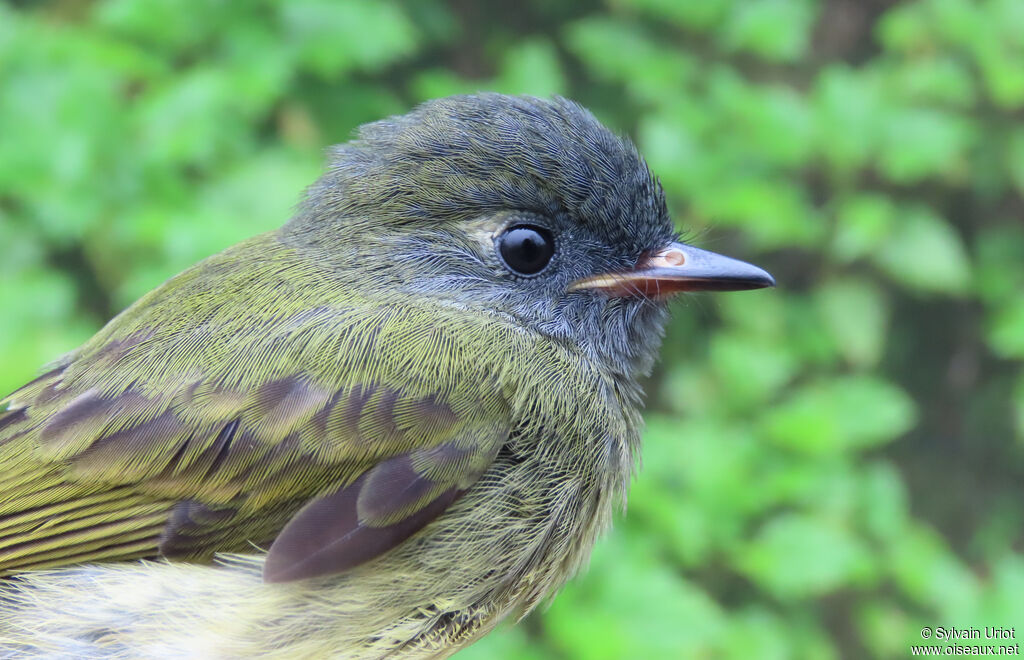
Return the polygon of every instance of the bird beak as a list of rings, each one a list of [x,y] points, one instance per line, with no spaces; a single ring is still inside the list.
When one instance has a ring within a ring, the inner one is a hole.
[[[640,259],[636,266],[631,270],[598,274],[575,281],[569,287],[570,292],[587,289],[599,290],[613,297],[638,296],[658,298],[685,291],[717,291],[748,290],[774,286],[775,282],[772,276],[761,268],[748,263],[680,243],[673,242],[663,249]]]

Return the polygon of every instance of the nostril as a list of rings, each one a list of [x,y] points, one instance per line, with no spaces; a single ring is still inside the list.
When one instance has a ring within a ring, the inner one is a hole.
[[[663,258],[666,264],[670,266],[680,266],[684,264],[686,260],[686,258],[683,252],[675,249],[667,250],[663,255]]]

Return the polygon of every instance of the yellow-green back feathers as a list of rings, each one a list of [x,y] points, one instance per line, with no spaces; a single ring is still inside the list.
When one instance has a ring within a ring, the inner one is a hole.
[[[364,128],[357,140],[340,148],[289,224],[209,258],[149,293],[46,373],[0,402],[0,489],[0,649],[14,653],[93,657],[439,657],[470,643],[508,614],[528,611],[576,572],[625,493],[639,442],[640,377],[652,367],[665,316],[665,293],[682,290],[765,287],[771,278],[756,268],[676,243],[660,189],[634,148],[599,125],[589,113],[565,100],[482,95],[444,99]]]

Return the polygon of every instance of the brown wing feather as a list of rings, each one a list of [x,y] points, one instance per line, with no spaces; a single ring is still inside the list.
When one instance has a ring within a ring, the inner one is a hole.
[[[455,444],[460,452],[417,462],[416,475],[437,483],[462,484],[486,462],[503,439],[510,414],[492,367],[482,357],[509,340],[508,329],[442,307],[421,305],[416,298],[389,299],[387,291],[375,291],[372,302],[271,233],[244,242],[189,269],[141,299],[60,364],[0,402],[0,575],[42,565],[165,555],[204,561],[216,552],[249,550],[252,543],[267,544],[306,501],[341,489],[384,460],[425,448]],[[378,526],[396,523],[430,503],[419,502],[399,510],[382,510]]]
[[[439,491],[454,493],[455,482],[480,474],[506,435],[499,425],[467,423],[439,394],[414,395],[398,387],[360,383],[329,392],[298,377],[281,377],[245,392],[190,381],[152,393],[133,386],[111,395],[94,386],[86,389],[62,386],[63,369],[54,370],[9,396],[0,417],[0,487],[11,495],[0,504],[0,575],[74,562],[162,556],[208,561],[217,552],[249,550],[253,544],[268,545],[297,510],[318,495],[343,489],[383,458],[400,456],[418,448],[442,445],[458,436],[461,449],[433,465],[420,466],[415,478],[444,474]],[[379,487],[378,500],[394,495],[393,524],[404,532],[383,537],[376,551],[384,551],[442,511],[433,497],[414,504],[402,496],[408,485],[399,483],[392,494]]]

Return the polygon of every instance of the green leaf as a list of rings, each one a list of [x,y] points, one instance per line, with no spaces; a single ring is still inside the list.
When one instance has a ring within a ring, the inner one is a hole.
[[[890,541],[904,532],[909,520],[909,510],[907,490],[897,469],[891,464],[884,462],[877,462],[866,467],[860,474],[856,482],[858,490],[858,516],[867,532],[875,539],[885,542]]]
[[[1006,627],[1019,626],[1019,622],[1024,620],[1024,603],[1019,595],[1024,592],[1024,556],[1017,552],[1007,551],[994,562],[989,579],[989,592],[981,605],[978,618],[989,625],[997,625]],[[1014,639],[1019,639],[1019,631]],[[1017,643],[1012,639],[1009,643]]]
[[[921,629],[903,608],[884,598],[871,597],[857,608],[855,618],[860,638],[868,649],[873,652],[874,657],[893,658],[906,655],[908,647],[908,640],[919,638]]]
[[[675,113],[646,113],[641,119],[637,131],[637,141],[652,169],[658,172],[663,184],[670,190],[686,190],[705,173],[706,161],[700,138],[691,127],[684,124]]]
[[[795,599],[820,596],[843,587],[857,583],[869,570],[870,562],[866,549],[850,531],[833,522],[802,514],[788,513],[776,517],[765,524],[754,539],[734,560],[737,568],[774,596],[784,599]]]
[[[698,587],[681,577],[669,566],[659,561],[640,545],[615,534],[595,549],[590,574],[566,587],[546,615],[546,632],[556,646],[567,652],[596,660],[618,660],[622,658],[674,658],[708,656],[716,647],[723,633],[725,621],[719,606]]]
[[[875,34],[887,51],[918,52],[927,50],[932,46],[936,36],[929,22],[924,14],[926,7],[925,2],[897,4],[883,14],[876,26]]]
[[[838,65],[823,68],[816,77],[812,94],[816,119],[817,145],[828,163],[839,173],[848,174],[864,166],[877,148],[882,132],[882,120],[887,114],[883,87],[874,68],[855,70]]]
[[[982,11],[979,5],[971,0],[934,0],[926,4],[930,21],[939,35],[949,42],[956,44],[969,44],[975,40],[978,34],[985,33],[990,26],[984,11]]]
[[[1015,219],[1009,219],[1000,224],[982,228],[975,238],[976,290],[982,300],[996,308],[1005,301],[1014,301],[1024,289],[1024,226]]]
[[[1024,359],[1024,298],[1018,297],[1014,299],[1008,300],[994,310],[987,335],[990,346],[998,354],[1006,358]]]
[[[744,607],[730,617],[728,632],[725,636],[721,657],[737,660],[755,658],[762,660],[786,660],[798,656],[797,643],[793,639],[792,622],[784,623],[780,616],[766,607],[756,605],[751,607]]]
[[[884,350],[889,318],[889,303],[883,292],[871,282],[865,279],[832,279],[820,285],[815,294],[817,307],[834,339],[840,353],[852,365],[864,368],[877,365]]]
[[[863,448],[890,442],[910,429],[915,419],[915,406],[904,392],[890,383],[868,376],[849,376],[802,386],[790,398],[767,411],[763,419],[763,431],[769,439],[779,445],[801,453],[818,454]]]
[[[470,94],[487,89],[478,81],[465,79],[446,69],[426,69],[415,76],[411,84],[412,91],[417,101],[423,101],[453,95]]]
[[[110,0],[92,5],[94,23],[116,34],[130,38],[167,52],[182,53],[199,48],[231,22],[240,18],[230,4],[212,0],[193,0],[186,10],[177,0]],[[242,9],[242,16],[251,19]]]
[[[661,18],[681,26],[701,30],[708,30],[720,23],[727,14],[732,4],[732,0],[702,0],[698,2],[680,2],[676,0],[622,0],[617,4],[644,12],[656,18]]]
[[[110,250],[110,235],[98,238],[93,250],[96,267],[108,273],[116,282],[113,293],[119,306],[126,306],[177,272],[248,237],[279,227],[292,213],[304,185],[315,179],[320,170],[319,155],[315,152],[297,152],[275,149],[254,154],[193,190],[194,199],[176,208],[167,208],[160,204],[137,204],[127,222],[118,226],[112,237],[123,244],[137,246],[129,256]],[[137,249],[142,246],[148,248],[144,253]]]
[[[566,84],[557,52],[551,42],[545,39],[531,39],[520,43],[508,50],[503,58],[502,70],[494,88],[501,92],[511,94],[527,94],[544,97],[564,93]]]
[[[166,85],[155,88],[145,95],[139,118],[143,157],[155,163],[171,163],[195,167],[210,168],[245,149],[247,122],[251,110],[235,96],[231,80],[225,70],[212,67],[198,67],[171,80]]]
[[[352,136],[359,125],[403,112],[408,109],[408,101],[400,100],[395,93],[373,82],[361,83],[354,81],[343,86],[316,86],[306,89],[278,110],[277,119],[282,140],[293,146],[319,151],[325,143],[346,141]]]
[[[770,505],[761,494],[748,486],[755,478],[755,466],[760,455],[758,438],[741,428],[704,419],[685,422],[662,416],[650,418],[644,437],[643,454],[644,467],[630,492],[630,521],[637,520],[656,530],[679,560],[691,565],[732,544],[741,536],[746,519]]]
[[[916,104],[930,104],[960,108],[969,110],[976,101],[977,93],[975,80],[963,62],[950,56],[937,55],[933,57],[900,60],[887,70],[889,77],[886,86],[891,96]]]
[[[721,391],[727,395],[727,406],[745,406],[766,401],[791,379],[798,367],[792,355],[769,342],[760,342],[754,337],[738,333],[719,332],[711,338],[711,366],[720,381]]]
[[[299,61],[323,77],[330,77],[352,68],[377,71],[413,53],[418,45],[419,35],[409,18],[398,4],[385,0],[373,2],[361,2],[357,0],[292,0],[281,4],[280,12],[287,38],[298,53]]]
[[[777,288],[756,296],[723,296],[716,299],[717,307],[725,323],[732,329],[742,332],[746,335],[774,342],[777,345],[783,345],[785,337],[789,336],[790,329],[787,325],[789,304],[794,294]]]
[[[1024,128],[1017,128],[1012,134],[1010,138],[1007,142],[1007,167],[1014,184],[1019,194],[1024,195]]]
[[[769,60],[782,61],[791,61],[803,56],[808,46],[811,30],[816,14],[814,4],[803,0],[745,0],[733,3],[731,12],[720,33],[720,42],[727,51],[747,51]]]
[[[536,638],[531,638],[526,632],[530,624],[528,622],[521,625],[514,625],[506,623],[484,637],[479,641],[458,652],[457,656],[458,660],[492,660],[496,658],[522,660],[544,660],[552,657],[551,651],[540,644]],[[541,618],[534,615],[535,620]]]
[[[1024,69],[1021,65],[1021,46],[1004,48],[999,41],[992,39],[977,39],[973,38],[969,45],[973,51],[990,98],[997,107],[1005,111],[1011,111],[1024,107]],[[1019,34],[1024,22],[1018,21],[1016,26]]]
[[[921,524],[916,524],[892,540],[892,548],[889,560],[884,565],[900,590],[918,604],[927,608],[943,620],[958,620],[966,622],[973,619],[981,592],[978,580],[971,571],[949,548],[945,540],[933,530]]]
[[[75,316],[76,293],[74,284],[65,274],[35,267],[19,273],[14,286],[0,286],[0,309],[5,310],[0,316],[0,353],[4,365],[0,372],[0,398],[33,378],[42,366],[57,359],[83,342],[100,327],[100,321]]]
[[[875,256],[876,263],[894,280],[912,291],[926,293],[941,293],[958,295],[966,292],[971,280],[971,265],[961,239],[949,224],[926,206],[912,206],[901,210],[898,214],[898,222],[892,234]]]
[[[809,107],[803,97],[790,88],[780,85],[753,85],[745,81],[732,70],[719,68],[710,75],[708,85],[709,102],[717,105],[721,110],[716,116],[723,129],[717,138],[737,142],[737,150],[746,161],[754,158],[774,166],[795,167],[804,163],[811,153],[813,130]]]
[[[953,179],[966,179],[968,165],[967,154],[975,139],[975,127],[971,122],[957,115],[929,108],[896,108],[885,115],[879,165],[882,172],[888,179],[901,184],[915,183],[930,176],[938,175]]]
[[[1012,406],[1013,404],[1014,416],[1017,438],[1020,444],[1024,444],[1024,373],[1022,373],[1018,379],[1017,384],[1014,390]]]
[[[673,95],[672,90],[683,89],[687,84],[698,66],[687,52],[660,44],[643,26],[636,23],[597,16],[591,16],[569,24],[564,31],[565,45],[592,73],[597,79],[621,83],[635,99],[660,104]],[[630,57],[621,57],[623,52],[628,52]]]
[[[869,255],[880,247],[888,236],[896,219],[896,207],[890,198],[881,195],[869,193],[860,193],[839,199],[836,214],[836,224],[831,251],[843,262],[849,262]]]
[[[785,307],[786,321],[785,329],[789,348],[798,355],[806,366],[818,366],[830,369],[837,363],[839,356],[837,347],[816,309],[812,298],[808,296],[790,295]]]
[[[824,228],[808,198],[807,192],[801,184],[781,178],[775,179],[762,176],[745,178],[735,177],[719,182],[719,186],[706,188],[698,199],[692,200],[697,211],[721,224],[741,227],[753,238],[758,248],[767,249],[785,246],[814,245],[822,237]]]

